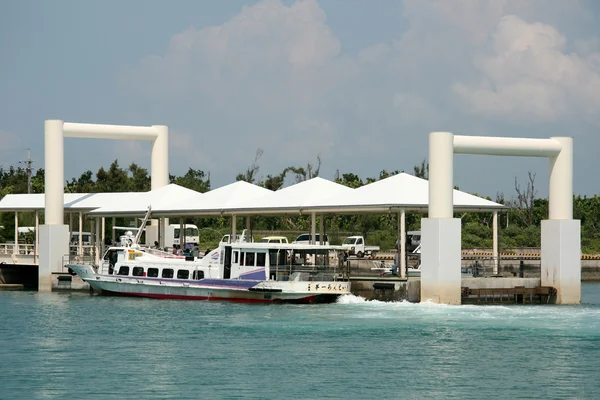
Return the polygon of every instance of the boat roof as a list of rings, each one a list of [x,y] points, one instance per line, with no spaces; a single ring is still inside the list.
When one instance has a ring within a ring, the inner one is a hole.
[[[237,242],[229,244],[225,244],[225,246],[230,246],[236,249],[267,249],[300,250],[338,250],[343,251],[346,249],[344,247],[337,245],[304,244],[290,243],[274,243],[256,242],[252,243],[244,242]]]

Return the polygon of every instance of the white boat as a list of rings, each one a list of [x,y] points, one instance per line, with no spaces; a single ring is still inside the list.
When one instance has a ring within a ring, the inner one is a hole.
[[[343,250],[340,246],[275,243],[249,243],[245,242],[223,243],[202,258],[174,256],[159,250],[142,248],[136,244],[136,239],[130,233],[121,239],[121,245],[108,248],[99,266],[71,264],[67,266],[89,284],[93,290],[100,293],[166,299],[219,300],[268,303],[281,302],[306,303],[334,302],[339,296],[350,293],[350,283],[339,256]]]

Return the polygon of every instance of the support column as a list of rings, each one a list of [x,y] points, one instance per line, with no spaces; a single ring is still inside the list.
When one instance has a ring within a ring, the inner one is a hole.
[[[251,242],[253,241],[251,231],[251,218],[250,216],[246,216],[245,218],[246,232],[246,236],[245,238],[246,242]]]
[[[493,263],[493,274],[498,276],[499,270],[499,248],[498,225],[498,211],[493,211],[493,222],[492,226],[493,234],[493,247],[492,251]]]
[[[100,218],[96,216],[95,221],[95,232],[94,239],[95,245],[94,249],[95,253],[95,265],[99,266],[100,264],[101,252],[100,225]]]
[[[153,190],[169,185],[169,155],[168,140],[169,136],[168,127],[163,125],[153,125],[152,127],[157,132],[157,136],[152,142],[151,167],[151,189]],[[159,229],[159,244],[163,249],[167,244],[165,243],[167,228],[169,225],[169,218],[160,218]],[[180,239],[180,245],[183,243]]]
[[[83,225],[83,212],[80,211],[79,214],[78,226],[79,230],[78,250],[78,254],[81,258],[83,255],[83,245],[82,241]]]
[[[113,245],[116,241],[115,238],[116,232],[114,228],[116,225],[116,217],[112,217],[112,224],[111,229],[112,227],[111,237],[112,243]],[[159,233],[160,231],[160,226],[159,228]],[[161,246],[163,246],[162,243]],[[159,235],[160,237],[160,232]],[[159,240],[160,242],[160,239]]]
[[[231,225],[230,242],[233,243],[236,241],[237,221],[237,217],[235,214],[231,216]]]
[[[105,254],[104,253],[105,245],[105,228],[106,226],[105,221],[105,217],[101,217],[101,255]]]
[[[399,274],[401,278],[406,278],[407,263],[406,262],[406,232],[405,213],[405,209],[401,209],[399,216],[400,221],[399,252],[399,264],[398,266],[399,270]]]
[[[184,218],[180,217],[179,220],[179,225],[180,229],[179,236],[179,245],[182,250],[184,249],[185,243],[185,233]]]
[[[14,219],[14,226],[15,224],[14,231],[14,239],[13,254],[18,256],[19,252],[19,239],[18,226],[19,228],[18,219],[18,212],[15,212]]]
[[[322,213],[319,217],[319,231],[320,239],[319,243],[322,245],[325,244],[324,227],[324,216]]]
[[[557,291],[556,304],[579,304],[581,300],[581,241],[580,220],[573,220],[573,139],[569,137],[552,137],[561,144],[561,152],[556,156],[550,158],[549,216],[549,220],[541,221],[541,285],[554,287]]]
[[[39,264],[39,211],[35,209],[35,230],[34,257],[34,262],[35,264]]]
[[[431,132],[429,138],[429,204],[428,217],[421,220],[422,241],[421,254],[422,261],[421,268],[421,302],[430,301],[443,304],[461,304],[461,223],[460,219],[453,218],[453,169],[454,139],[452,133],[446,132]]]
[[[310,244],[315,244],[316,242],[316,215],[313,211],[311,214],[311,235]]]

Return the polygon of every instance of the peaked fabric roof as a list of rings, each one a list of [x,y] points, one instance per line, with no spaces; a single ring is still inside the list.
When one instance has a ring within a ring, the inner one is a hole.
[[[245,201],[266,196],[271,196],[275,193],[268,189],[243,181],[238,181],[231,184],[204,193],[199,196],[178,199],[155,210],[157,214],[164,215],[208,214],[220,214],[238,206]]]
[[[44,210],[45,206],[45,194],[9,194],[0,200],[0,210],[5,211],[27,211]],[[70,208],[68,205],[85,196],[89,196],[89,194],[64,193],[64,200],[65,208]]]
[[[405,173],[401,173],[358,188],[348,194],[333,196],[321,202],[310,207],[314,211],[345,211],[352,212],[361,210],[366,211],[387,211],[391,209],[424,210],[428,209],[429,191],[429,181]],[[469,210],[474,211],[501,209],[506,207],[500,204],[454,189],[454,210],[465,211]]]
[[[352,192],[354,189],[348,187],[319,177],[316,177],[287,187],[258,198],[248,200],[229,210],[229,213],[240,213],[247,212],[254,213],[275,212],[280,214],[284,211],[289,211],[296,213],[308,207],[318,205],[324,200],[333,196],[342,196]]]
[[[84,194],[72,201],[65,195],[65,209],[76,210],[92,210],[101,207],[110,206],[114,204],[121,204],[128,201],[133,196],[140,194],[139,192],[116,192],[112,193],[96,193]]]
[[[201,193],[175,184],[168,185],[148,192],[134,193],[130,193],[128,198],[121,201],[114,201],[90,212],[91,215],[98,216],[127,215],[143,215],[147,210],[148,206],[152,206],[152,210],[168,207],[169,204],[177,200],[184,200],[202,195]]]

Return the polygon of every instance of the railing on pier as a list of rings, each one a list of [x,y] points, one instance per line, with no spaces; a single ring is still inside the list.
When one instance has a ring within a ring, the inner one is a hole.
[[[32,244],[19,244],[17,245],[9,243],[7,244],[0,244],[0,254],[5,255],[19,254],[24,255],[33,255],[35,251],[35,246]]]

